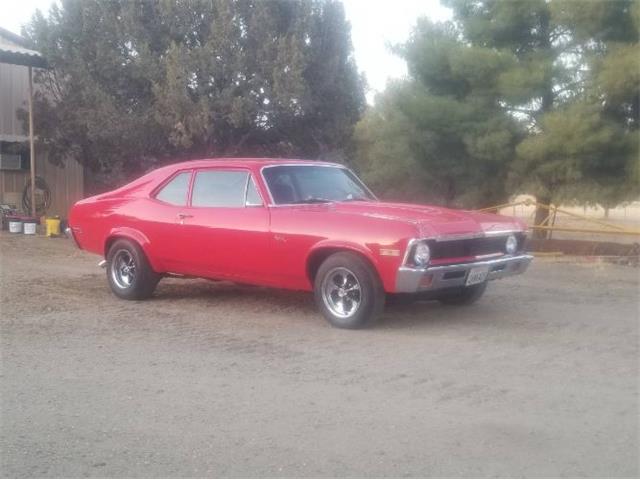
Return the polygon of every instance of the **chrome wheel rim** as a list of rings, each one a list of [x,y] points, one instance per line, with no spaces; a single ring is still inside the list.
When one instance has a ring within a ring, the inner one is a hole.
[[[342,267],[338,267],[329,271],[324,278],[322,286],[322,297],[326,306],[332,314],[340,318],[348,318],[354,315],[359,308],[362,301],[362,293],[360,284],[354,273],[346,268]]]
[[[112,279],[117,286],[121,289],[127,289],[135,282],[136,274],[136,265],[133,257],[129,251],[122,249],[123,250],[118,250],[112,258],[110,269]]]

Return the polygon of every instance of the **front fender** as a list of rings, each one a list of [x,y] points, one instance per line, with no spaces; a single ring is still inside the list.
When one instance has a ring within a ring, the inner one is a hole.
[[[354,242],[335,240],[322,240],[315,244],[310,250],[305,263],[309,266],[313,263],[313,259],[320,254],[323,258],[322,252],[343,251],[351,251],[360,254],[369,261],[376,271],[383,285],[385,291],[390,292],[394,291],[396,278],[397,266],[391,266],[386,262],[381,261],[378,247],[373,245],[372,246],[364,245]],[[313,281],[312,277],[308,280]]]
[[[354,242],[335,240],[323,240],[316,243],[311,249],[307,257],[307,261],[321,250],[350,250],[359,253],[367,258],[377,270],[378,264],[378,259],[370,248]]]

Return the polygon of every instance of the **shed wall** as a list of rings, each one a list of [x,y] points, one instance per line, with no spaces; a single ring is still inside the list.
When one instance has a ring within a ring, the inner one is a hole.
[[[28,95],[28,67],[0,63],[0,140],[9,142],[28,141],[28,133],[24,131],[22,123],[18,119],[16,113],[18,109],[27,109]],[[58,167],[48,161],[47,152],[39,151],[36,143],[36,175],[44,178],[51,191],[52,201],[47,214],[60,216],[66,218],[69,209],[75,202],[83,197],[84,191],[83,166],[72,160],[67,160],[64,167]],[[25,186],[29,181],[29,170],[18,171],[0,170],[0,202],[16,204],[20,209],[22,202],[22,193]]]

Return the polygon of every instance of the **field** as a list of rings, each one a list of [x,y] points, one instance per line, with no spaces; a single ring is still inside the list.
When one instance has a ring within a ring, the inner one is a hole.
[[[624,244],[636,244],[640,242],[640,233],[634,235],[624,234],[615,234],[616,228],[636,232],[640,232],[640,201],[635,201],[610,209],[607,215],[601,207],[593,206],[583,206],[559,205],[558,208],[563,211],[557,213],[554,224],[555,227],[570,229],[602,230],[603,233],[586,233],[570,231],[554,231],[550,233],[550,238],[566,240],[578,240],[604,242],[614,242]],[[500,214],[518,217],[529,225],[533,224],[535,209],[533,205],[518,204],[500,209]],[[514,203],[536,200],[535,198],[527,195],[519,195],[513,199]],[[610,228],[603,224],[610,224]]]
[[[109,291],[97,257],[74,249],[68,240],[1,234],[0,239],[0,355],[0,473],[5,477],[256,477],[452,477],[638,477],[639,473],[639,355],[638,268],[537,258],[527,274],[491,283],[485,297],[473,307],[445,307],[435,302],[389,307],[376,327],[360,331],[333,330],[316,311],[308,294],[197,280],[162,280],[153,299],[143,302],[118,301]]]

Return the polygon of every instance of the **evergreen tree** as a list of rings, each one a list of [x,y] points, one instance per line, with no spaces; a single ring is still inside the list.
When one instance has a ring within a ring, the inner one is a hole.
[[[434,24],[425,19],[420,19],[408,43],[397,51],[407,60],[410,80],[395,83],[376,99],[376,106],[369,111],[357,127],[356,138],[359,147],[358,164],[367,180],[387,194],[402,198],[410,196],[448,205],[467,206],[492,205],[502,202],[506,196],[505,187],[508,163],[514,155],[515,147],[521,133],[516,121],[500,108],[497,84],[499,75],[511,58],[501,52],[477,48],[460,42],[460,33],[453,23]]]
[[[410,40],[399,52],[407,61],[410,78],[388,88],[357,127],[358,161],[367,176],[397,192],[422,191],[424,196],[436,201],[480,207],[506,198],[508,191],[534,194],[541,203],[575,200],[610,205],[638,195],[638,143],[640,68],[638,49],[639,0],[594,0],[587,2],[568,0],[446,0],[454,15],[454,21],[435,25],[420,19]],[[539,223],[548,214],[542,209],[535,214]],[[389,182],[377,173],[394,171]],[[383,167],[384,162],[394,162],[399,168]]]
[[[502,103],[506,109],[521,116],[529,129],[529,136],[517,147],[517,155],[511,171],[511,189],[534,194],[542,204],[575,200],[615,204],[635,193],[631,173],[637,160],[638,88],[638,26],[635,21],[638,2],[631,0],[593,0],[588,2],[531,0],[512,2],[493,0],[448,0],[462,28],[465,40],[487,49],[501,49],[511,52],[516,60],[501,76]],[[536,211],[536,223],[541,223],[548,214],[543,208]],[[624,93],[606,81],[620,80]],[[537,236],[545,236],[545,232],[537,232]],[[620,55],[625,60],[615,60]]]
[[[349,148],[352,130],[364,107],[363,85],[353,58],[349,27],[341,3],[330,0],[297,1],[205,0],[62,0],[60,9],[54,5],[48,16],[37,13],[25,33],[48,60],[52,69],[38,74],[39,92],[35,101],[37,133],[55,162],[73,158],[88,166],[96,179],[111,184],[167,160],[216,156],[266,155],[342,159]]]

